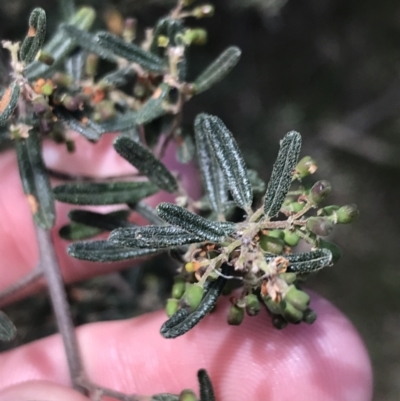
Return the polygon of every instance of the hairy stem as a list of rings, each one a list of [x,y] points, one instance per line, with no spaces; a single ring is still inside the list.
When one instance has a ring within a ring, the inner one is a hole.
[[[49,290],[50,296],[56,319],[58,328],[62,338],[66,355],[72,386],[82,394],[86,394],[86,389],[80,384],[80,380],[85,376],[73,323],[70,312],[64,285],[50,232],[41,228],[35,224],[36,233],[39,247],[40,259],[42,268]]]

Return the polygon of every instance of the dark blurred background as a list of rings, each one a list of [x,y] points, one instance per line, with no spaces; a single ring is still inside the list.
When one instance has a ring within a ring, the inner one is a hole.
[[[185,120],[190,124],[198,111],[218,114],[235,135],[250,166],[258,170],[263,178],[268,179],[280,139],[289,130],[299,130],[303,136],[303,154],[311,154],[319,163],[317,178],[329,179],[334,189],[330,199],[335,204],[357,203],[362,214],[358,222],[350,226],[338,226],[330,239],[342,247],[344,256],[334,268],[325,270],[310,282],[311,287],[328,298],[348,315],[363,337],[369,350],[375,371],[375,400],[395,401],[400,398],[400,267],[397,262],[400,233],[399,205],[400,189],[400,2],[393,0],[372,1],[368,0],[217,0],[215,18],[190,22],[208,29],[209,42],[206,46],[192,49],[190,53],[190,77],[194,77],[228,45],[238,45],[243,51],[242,59],[229,77],[209,91],[193,99],[186,107]],[[138,314],[162,306],[170,285],[173,266],[165,266],[164,258],[156,263],[147,263],[142,267],[68,287],[77,323],[101,319],[114,319]],[[19,329],[19,337],[13,345],[45,335],[54,330],[50,305],[42,294],[7,309]],[[34,6],[42,6],[48,14],[50,26],[55,26],[57,21],[57,2],[39,0],[0,2],[0,38],[20,40],[25,32],[29,13]],[[139,30],[152,25],[175,2],[164,0],[130,0],[96,1],[78,1],[78,4],[94,4],[100,16],[114,7],[125,16],[132,15],[138,19]],[[28,306],[35,309],[34,313],[25,313]]]

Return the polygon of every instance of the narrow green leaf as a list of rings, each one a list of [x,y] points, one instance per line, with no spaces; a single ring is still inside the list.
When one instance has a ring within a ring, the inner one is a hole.
[[[157,214],[155,209],[143,202],[139,202],[137,203],[128,203],[129,208],[130,208],[135,211],[140,215],[145,218],[148,222],[154,225],[166,225],[165,221],[160,218]]]
[[[266,216],[272,218],[276,216],[279,212],[290,188],[295,167],[296,167],[298,158],[301,148],[301,136],[298,132],[292,131],[287,133],[281,143],[277,158],[274,164],[270,180],[268,184],[265,196],[264,211]]]
[[[72,38],[75,44],[88,51],[97,55],[101,58],[107,60],[111,62],[116,62],[117,58],[109,48],[106,48],[99,44],[97,36],[85,31],[86,30],[79,29],[72,25],[63,24],[61,27],[70,38]]]
[[[177,226],[195,235],[213,242],[221,242],[227,235],[227,227],[226,223],[222,224],[218,222],[214,222],[192,213],[185,209],[170,203],[162,203],[157,206],[157,212],[160,217],[172,225]],[[234,224],[232,223],[230,232],[233,232],[234,228]]]
[[[192,234],[178,227],[170,226],[147,226],[143,227],[118,228],[110,233],[109,241],[120,246],[130,248],[165,248],[201,242],[206,239],[193,234]]]
[[[23,62],[28,63],[32,62],[35,58],[38,52],[41,48],[43,44],[45,38],[46,30],[46,15],[45,11],[41,8],[36,8],[30,13],[29,24],[29,28],[28,33],[21,45],[20,50],[20,58]]]
[[[12,84],[1,93],[0,106],[0,126],[4,125],[11,116],[15,109],[17,105],[19,98],[20,92],[20,88],[19,84],[15,82],[10,83]]]
[[[53,57],[54,61],[51,67],[38,61],[34,61],[26,67],[25,74],[28,79],[32,80],[46,75],[50,71],[57,67],[67,54],[73,50],[76,45],[72,38],[66,37],[65,33],[60,26],[50,41],[44,46],[43,51]],[[73,25],[80,29],[88,30],[92,25],[96,16],[94,9],[90,7],[82,7],[68,20],[68,24]]]
[[[225,180],[234,200],[238,206],[248,211],[252,205],[253,196],[251,184],[247,173],[247,169],[238,146],[232,134],[218,117],[205,114],[200,114],[196,119],[197,124],[200,124],[203,131],[207,135],[215,156],[223,173]]]
[[[205,294],[198,308],[194,312],[190,313],[185,309],[180,309],[168,320],[163,324],[160,330],[161,335],[165,338],[176,338],[186,333],[196,325],[213,309],[227,281],[223,276],[219,276],[216,280],[211,283],[205,291]],[[222,274],[226,275],[229,271],[229,266],[223,265]]]
[[[13,323],[12,322],[4,312],[0,311],[0,341],[11,341],[16,335],[16,329]]]
[[[69,111],[62,107],[58,106],[53,108],[53,113],[56,117],[62,121],[72,130],[76,131],[87,139],[93,141],[98,141],[104,132],[102,126],[94,122],[89,119],[81,112],[73,112]]]
[[[78,242],[70,245],[67,249],[68,254],[73,257],[82,260],[96,262],[112,262],[142,257],[155,254],[160,251],[156,249],[128,249],[117,246],[105,240],[99,240],[97,241],[88,241]]]
[[[216,158],[207,133],[203,126],[204,115],[201,114],[196,117],[195,124],[195,138],[196,142],[197,158],[206,191],[207,196],[210,202],[212,209],[218,214],[223,214],[224,209],[224,205],[228,200],[228,193],[225,181],[224,176]]]
[[[41,144],[39,133],[35,127],[29,131],[29,135],[27,139],[19,138],[15,140],[15,144],[20,175],[24,191],[27,196],[31,211],[35,220],[42,228],[47,230],[53,227],[55,220],[55,208],[53,195],[47,170],[42,159]]]
[[[193,84],[194,90],[196,94],[203,92],[211,87],[216,83],[221,80],[230,72],[240,59],[241,54],[241,50],[236,47],[229,47],[213,62],[208,66],[200,76],[195,80]]]
[[[118,68],[118,69],[107,74],[103,76],[100,80],[100,84],[104,84],[103,83],[117,87],[125,86],[128,82],[136,73],[132,66],[128,66],[126,67]]]
[[[68,216],[71,221],[100,229],[106,231],[111,231],[116,229],[120,227],[129,227],[134,224],[127,220],[131,212],[126,209],[122,209],[124,210],[119,210],[108,213],[101,213],[85,210],[73,210],[69,211]]]
[[[136,116],[136,124],[146,124],[164,115],[168,112],[167,108],[165,107],[167,102],[169,93],[171,88],[168,84],[163,83],[155,90],[153,94],[141,108],[137,111]]]
[[[98,124],[102,132],[107,133],[124,132],[132,129],[137,130],[138,124],[136,120],[137,112],[128,112],[120,116],[115,118],[111,120],[106,121],[102,123]]]
[[[332,261],[332,253],[327,249],[319,249],[305,253],[289,254],[285,254],[281,255],[289,261],[289,265],[286,272],[303,273],[309,273],[317,271],[327,266],[331,265]],[[268,263],[277,257],[269,255],[264,258]]]
[[[77,83],[81,81],[83,77],[83,70],[86,60],[87,53],[83,50],[80,51],[67,58],[64,64],[65,68],[66,74],[73,78],[76,84]]]
[[[107,32],[99,32],[97,35],[99,45],[111,51],[116,55],[122,57],[131,62],[136,63],[145,69],[157,73],[161,73],[165,72],[165,66],[164,61],[155,55],[144,50],[135,44],[126,42],[120,38]]]
[[[60,228],[59,233],[60,237],[66,240],[71,241],[78,241],[87,239],[92,238],[102,233],[104,230],[94,227],[88,226],[84,224],[73,222],[69,224],[65,225]]]
[[[155,157],[152,152],[139,143],[134,141],[128,137],[120,136],[114,142],[113,146],[118,153],[131,164],[141,173],[146,176],[155,184],[160,188],[168,192],[173,193],[178,190],[178,184],[174,176],[169,171],[162,162]]]
[[[212,383],[210,378],[207,373],[204,369],[202,369],[198,371],[198,378],[200,390],[200,401],[215,401],[215,396]]]
[[[127,203],[129,202],[134,203],[157,192],[158,188],[151,183],[147,182],[111,182],[109,183],[71,183],[55,187],[53,191],[56,200],[70,204],[89,205],[107,205]]]
[[[58,0],[59,6],[63,20],[67,21],[74,16],[75,12],[75,4],[74,0]]]

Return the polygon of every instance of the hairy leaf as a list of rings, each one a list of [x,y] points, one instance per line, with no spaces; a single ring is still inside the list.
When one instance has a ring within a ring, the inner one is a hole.
[[[104,132],[102,126],[94,122],[89,119],[81,112],[71,112],[62,107],[53,107],[53,114],[67,125],[70,129],[75,131],[79,133],[89,140],[94,141],[99,140],[101,136]]]
[[[13,323],[12,322],[4,312],[0,311],[0,341],[10,341],[15,337],[16,333],[16,329]]]
[[[119,228],[111,232],[109,237],[109,241],[117,245],[130,248],[166,248],[195,243],[205,240],[205,238],[192,234],[178,227],[170,226],[147,226],[143,227]]]
[[[128,66],[126,67],[118,68],[118,69],[109,73],[105,75],[101,78],[100,83],[104,83],[108,85],[113,85],[111,86],[119,87],[127,84],[130,78],[132,78],[136,73],[132,66]]]
[[[103,230],[107,231],[111,231],[120,227],[128,227],[134,224],[128,221],[127,220],[130,214],[130,210],[122,209],[124,210],[119,210],[108,213],[102,213],[94,212],[86,210],[73,210],[69,211],[68,216],[71,221],[93,227]]]
[[[168,203],[162,203],[157,206],[157,212],[160,217],[171,224],[179,227],[195,235],[213,242],[221,242],[227,235],[227,225],[211,221],[190,212],[189,211],[174,204]],[[231,224],[232,229],[232,233],[234,229],[234,224]]]
[[[102,233],[104,230],[94,227],[88,226],[84,224],[73,222],[69,224],[65,225],[60,228],[59,233],[60,237],[66,240],[71,241],[75,241],[88,239],[96,236]]]
[[[13,83],[1,93],[0,106],[0,126],[4,125],[10,117],[14,111],[17,105],[20,93],[20,87],[17,82],[13,82]]]
[[[31,80],[36,78],[45,76],[48,72],[56,67],[71,50],[75,47],[75,43],[72,38],[65,37],[65,33],[60,26],[50,41],[44,46],[43,51],[53,57],[54,62],[50,69],[49,66],[38,61],[34,61],[27,66],[25,72],[27,78]],[[93,8],[89,7],[81,7],[68,21],[68,25],[73,25],[80,29],[89,30],[93,23],[95,18],[95,12]]]
[[[59,201],[71,204],[88,205],[108,205],[132,202],[134,203],[157,192],[158,188],[151,183],[147,182],[111,182],[109,183],[71,183],[58,186],[54,188],[54,196]]]
[[[137,129],[138,124],[136,120],[137,116],[137,112],[128,112],[118,117],[111,120],[106,121],[97,125],[99,125],[101,131],[105,133],[108,132],[120,132],[127,131],[133,129]]]
[[[249,210],[253,199],[252,187],[247,173],[247,169],[237,143],[230,132],[218,117],[204,114],[200,114],[196,119],[197,122],[207,134],[216,158],[224,175],[227,185],[237,205],[245,210]]]
[[[265,215],[271,218],[276,216],[279,212],[290,188],[295,167],[296,167],[298,158],[301,148],[301,136],[298,132],[290,131],[281,142],[280,149],[276,160],[274,164],[270,180],[267,187],[265,198],[264,209]]]
[[[185,309],[180,309],[168,320],[163,324],[160,330],[161,335],[165,338],[176,338],[186,333],[201,321],[212,309],[215,305],[227,281],[227,279],[222,276],[219,277],[209,285],[198,308],[194,312],[190,313]],[[224,265],[222,271],[223,274],[227,274],[230,266]]]
[[[153,94],[141,108],[137,111],[136,116],[136,124],[146,124],[167,113],[166,104],[168,97],[170,89],[171,89],[169,85],[163,83],[155,90]]]
[[[139,143],[127,137],[121,136],[114,141],[114,147],[117,152],[132,165],[137,168],[138,171],[149,178],[149,180],[156,184],[159,188],[171,193],[178,191],[178,184],[174,176],[169,171],[162,162],[155,157],[152,152]]]
[[[45,11],[41,8],[36,8],[30,13],[29,24],[29,29],[27,35],[23,41],[20,47],[20,58],[23,62],[27,63],[31,63],[35,58],[38,52],[41,48],[43,44],[45,38],[46,30],[46,15]]]
[[[101,58],[107,60],[111,62],[116,62],[117,58],[109,48],[106,48],[99,44],[98,40],[96,36],[72,25],[63,24],[61,27],[66,33],[70,38],[72,38],[77,45],[86,50],[97,55]]]
[[[144,50],[135,44],[126,42],[122,39],[114,35],[107,32],[99,32],[97,35],[99,45],[111,51],[115,54],[141,66],[143,68],[152,72],[161,73],[165,71],[165,66],[164,61],[155,55]]]
[[[237,63],[241,55],[241,50],[238,48],[233,46],[226,49],[215,61],[210,64],[198,78],[194,81],[193,86],[196,94],[203,92],[211,87],[216,83],[223,79],[233,68]]]
[[[201,114],[197,116],[195,123],[195,138],[196,142],[197,158],[200,169],[208,198],[212,208],[217,214],[223,214],[224,209],[224,205],[228,200],[228,194],[225,181],[224,176],[216,158],[207,133],[202,123],[204,119],[204,115]]]
[[[42,158],[41,143],[37,129],[33,127],[29,132],[29,136],[25,139],[21,138],[17,138],[15,142],[19,171],[24,191],[27,196],[31,211],[35,220],[40,227],[47,230],[53,227],[55,220],[55,212],[54,199],[48,174]]]
[[[129,249],[117,246],[105,240],[99,240],[97,241],[88,241],[78,242],[70,245],[67,249],[68,254],[73,257],[82,260],[97,262],[112,262],[142,257],[155,254],[160,251],[156,249]]]
[[[200,401],[215,401],[215,396],[211,380],[207,373],[204,369],[202,369],[198,371],[198,378],[200,390]]]
[[[289,254],[285,254],[281,255],[289,261],[287,272],[302,273],[309,273],[314,272],[323,268],[331,264],[332,260],[332,253],[327,249],[319,249],[305,253]],[[277,257],[269,255],[264,258],[269,263]]]

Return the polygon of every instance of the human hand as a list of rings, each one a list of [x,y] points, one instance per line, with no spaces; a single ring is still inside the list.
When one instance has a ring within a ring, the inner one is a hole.
[[[247,320],[239,327],[228,326],[225,322],[228,304],[221,302],[216,312],[206,318],[193,330],[178,339],[166,340],[158,332],[165,317],[163,311],[124,321],[91,324],[80,327],[77,332],[85,369],[90,380],[103,386],[127,393],[151,394],[163,392],[179,393],[183,388],[197,389],[196,371],[204,367],[211,376],[219,401],[267,400],[367,401],[371,399],[372,389],[371,367],[365,348],[351,323],[337,310],[325,300],[314,294],[311,307],[318,313],[318,320],[312,325],[291,326],[281,331],[274,329],[264,314]],[[44,400],[49,401],[82,401],[87,399],[69,387],[68,371],[62,343],[58,334],[0,355],[0,401]],[[0,264],[0,290],[11,284],[34,268],[38,259],[38,254],[30,211],[20,183],[15,156],[11,151],[0,155],[0,173],[3,185],[0,195],[0,253],[2,257]],[[110,138],[105,138],[98,144],[81,143],[76,155],[68,156],[58,147],[49,144],[44,151],[47,164],[52,168],[90,175],[110,175],[132,171],[131,166],[121,159],[110,146]],[[123,267],[123,263],[109,265],[83,262],[68,257],[65,252],[66,242],[58,238],[57,231],[66,221],[67,205],[57,205],[58,218],[54,238],[65,281],[79,280]],[[186,177],[193,176],[193,172],[185,173]],[[157,204],[159,197],[151,200]]]

